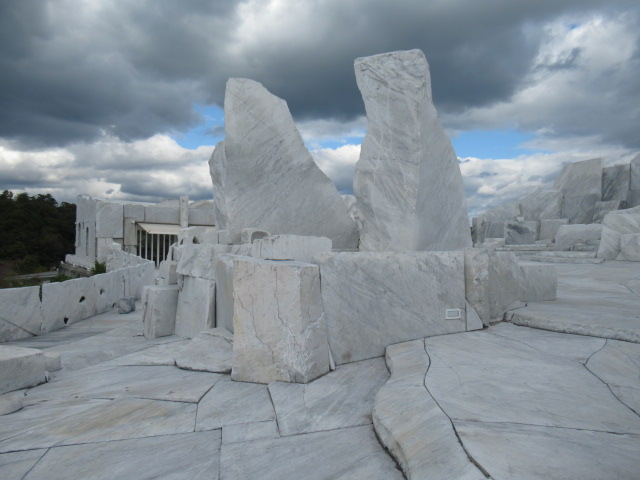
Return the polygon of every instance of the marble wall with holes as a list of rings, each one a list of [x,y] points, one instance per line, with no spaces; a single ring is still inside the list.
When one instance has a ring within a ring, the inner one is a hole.
[[[6,289],[0,290],[0,342],[11,341],[38,335],[60,329],[79,321],[112,309],[120,298],[130,296],[140,298],[143,286],[153,284],[155,276],[155,267],[152,261],[143,261],[137,265],[86,278],[80,278],[58,283],[51,283],[40,286]],[[130,255],[120,251],[120,255]]]

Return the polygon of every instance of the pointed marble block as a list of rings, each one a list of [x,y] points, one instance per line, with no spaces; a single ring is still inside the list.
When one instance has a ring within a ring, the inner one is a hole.
[[[429,68],[424,54],[418,50],[395,52],[356,59],[355,68],[357,83],[364,100],[368,121],[368,127],[354,177],[354,190],[362,223],[360,250],[372,251],[405,250],[458,250],[471,245],[464,188],[457,158],[450,142],[439,121],[432,101]]]
[[[243,228],[260,228],[276,234],[290,234],[331,238],[335,248],[353,248],[357,246],[357,232],[355,223],[348,213],[347,207],[333,184],[314,162],[294,124],[286,102],[267,91],[260,83],[248,79],[232,78],[227,82],[225,97],[225,140],[217,145],[209,163],[214,193],[218,228],[229,230],[236,244]]]

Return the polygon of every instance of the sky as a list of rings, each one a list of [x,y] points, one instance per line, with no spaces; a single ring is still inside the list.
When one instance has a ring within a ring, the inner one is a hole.
[[[367,124],[353,69],[354,58],[391,51],[418,48],[424,51],[430,66],[434,103],[459,158],[471,216],[537,188],[549,188],[562,164],[601,156],[607,165],[627,162],[640,152],[640,2],[634,0],[207,0],[6,0],[0,2],[0,190],[51,194],[59,201],[74,201],[78,193],[119,200],[154,201],[186,195],[193,200],[213,198],[208,162],[216,142],[224,138],[223,99],[228,77],[250,77],[287,102],[297,126],[316,162],[344,194],[352,191],[352,179]]]

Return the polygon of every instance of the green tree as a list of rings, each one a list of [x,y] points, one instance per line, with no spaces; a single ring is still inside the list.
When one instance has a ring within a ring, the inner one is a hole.
[[[64,259],[65,255],[74,251],[76,205],[64,202],[60,206],[53,196],[49,194],[39,194],[32,196],[25,192],[14,195],[12,191],[4,190],[0,195],[0,260],[12,261],[22,271],[28,268],[51,268]]]

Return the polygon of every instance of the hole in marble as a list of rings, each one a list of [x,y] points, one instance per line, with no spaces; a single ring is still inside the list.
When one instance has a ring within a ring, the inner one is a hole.
[[[68,317],[64,317],[63,321],[65,325],[67,325],[69,320],[69,318]]]
[[[102,295],[104,294],[104,289],[100,288],[99,290],[99,294]]]
[[[85,298],[85,296],[81,296],[80,300],[79,298],[79,303],[80,303],[84,302]]]

